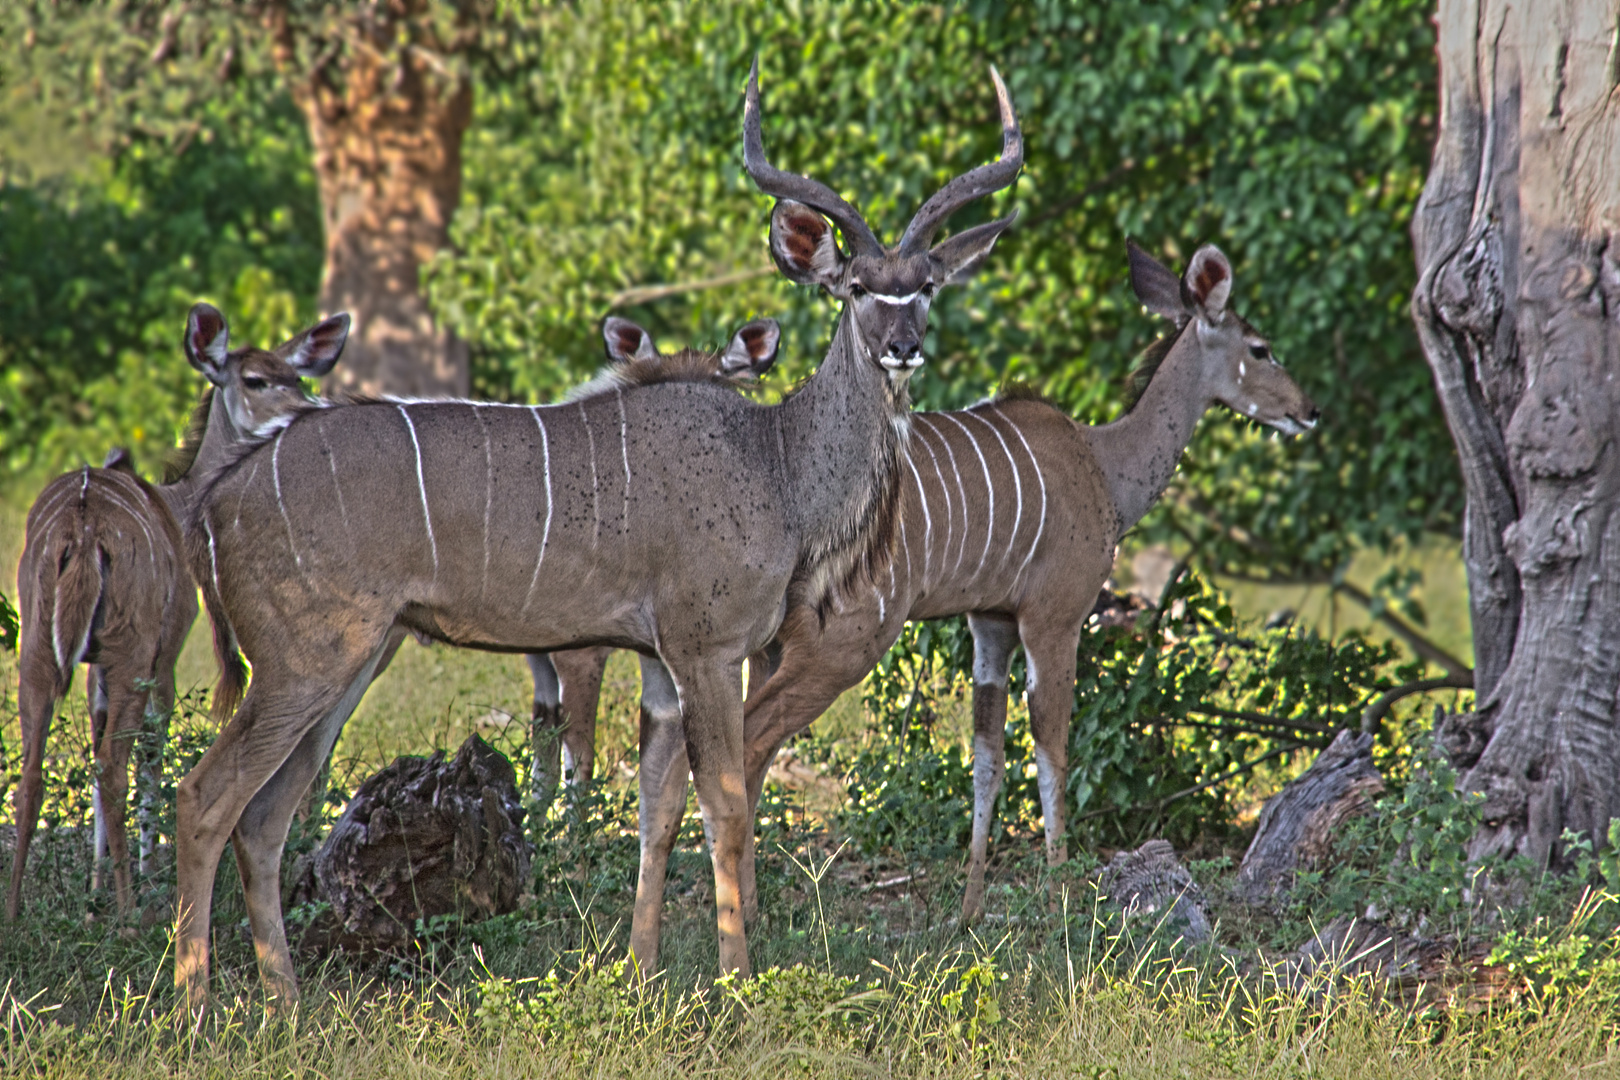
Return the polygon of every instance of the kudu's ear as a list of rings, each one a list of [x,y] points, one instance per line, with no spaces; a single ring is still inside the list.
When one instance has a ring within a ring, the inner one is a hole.
[[[940,270],[936,284],[943,285],[964,282],[973,275],[990,254],[997,239],[1012,223],[1017,215],[1016,211],[1004,218],[980,224],[956,234],[934,247],[929,254]]]
[[[229,346],[228,329],[224,315],[210,304],[198,303],[190,310],[183,344],[189,363],[217,386],[224,377],[224,368]]]
[[[1233,273],[1226,257],[1215,245],[1204,245],[1195,252],[1184,275],[1184,283],[1191,301],[1201,308],[1207,319],[1216,320],[1223,314],[1230,294]]]
[[[736,332],[721,357],[720,364],[721,373],[730,377],[759,378],[775,363],[780,339],[780,326],[774,319],[759,319],[747,323]]]
[[[286,362],[302,377],[319,378],[327,374],[336,363],[344,347],[350,328],[350,316],[345,312],[330,317],[296,336],[276,349],[275,354]]]
[[[832,225],[822,214],[809,206],[792,200],[783,199],[778,202],[771,216],[770,248],[774,260],[784,275],[797,283],[820,285],[841,296],[845,260],[836,243]]]
[[[647,331],[632,321],[619,317],[611,316],[604,320],[602,329],[607,357],[611,363],[622,364],[637,360],[655,360],[659,354],[653,338]]]
[[[1131,286],[1137,298],[1147,309],[1180,325],[1187,320],[1189,313],[1183,297],[1181,281],[1166,267],[1132,240],[1126,240]]]

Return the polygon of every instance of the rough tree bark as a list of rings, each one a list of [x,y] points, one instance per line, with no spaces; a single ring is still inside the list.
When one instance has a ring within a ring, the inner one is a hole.
[[[461,144],[472,115],[473,83],[458,57],[476,42],[488,5],[477,0],[448,4],[425,0],[399,0],[327,7],[277,0],[262,8],[277,63],[309,125],[326,232],[326,260],[319,302],[322,312],[348,311],[355,320],[342,362],[330,378],[328,389],[416,396],[469,393],[469,365],[466,344],[435,323],[418,283],[422,265],[448,243],[448,226],[461,191]]]
[[[1620,665],[1620,448],[1616,444],[1620,362],[1620,0],[1440,0],[1438,20],[1442,86],[1440,137],[1412,229],[1420,278],[1413,302],[1414,316],[1459,453],[1469,496],[1464,539],[1475,647],[1478,738],[1459,762],[1466,788],[1484,792],[1486,821],[1472,843],[1473,857],[1512,852],[1557,869],[1565,862],[1558,838],[1565,827],[1601,836],[1620,809],[1620,735],[1616,729]]]

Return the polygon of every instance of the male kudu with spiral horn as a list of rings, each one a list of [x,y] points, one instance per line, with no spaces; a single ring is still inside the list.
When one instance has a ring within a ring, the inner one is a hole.
[[[630,648],[659,660],[644,736],[681,739],[712,841],[721,968],[748,970],[737,876],[749,819],[743,764],[741,663],[776,632],[792,583],[809,604],[859,570],[887,560],[909,407],[905,381],[919,363],[931,289],[972,272],[1007,222],[972,229],[929,251],[909,232],[901,250],[883,250],[853,209],[823,186],[766,165],[759,133],[757,73],[750,76],[744,127],[749,172],[779,203],[772,215],[772,250],[780,267],[848,301],[827,356],[804,388],[778,406],[759,406],[720,386],[688,382],[617,388],[553,407],[377,400],[309,409],[219,472],[192,512],[192,565],[254,670],[238,712],[178,790],[176,979],[194,1008],[206,1000],[210,898],[225,840],[234,844],[265,989],[280,1003],[297,995],[280,912],[279,859],[292,812],[390,645],[408,632],[459,645],[519,653],[595,644]],[[631,944],[644,971],[656,964],[657,908],[641,883]],[[1009,149],[1000,180],[965,197],[1004,187],[1018,171],[1021,145],[1010,106],[997,79]],[[824,213],[844,230],[857,252],[840,254]]]

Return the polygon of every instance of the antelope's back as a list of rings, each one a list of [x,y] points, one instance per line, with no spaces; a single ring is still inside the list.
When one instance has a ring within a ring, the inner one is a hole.
[[[434,637],[464,645],[531,651],[587,640],[647,647],[657,642],[660,611],[698,602],[722,620],[728,589],[758,595],[748,578],[790,574],[793,544],[784,532],[767,411],[724,388],[694,382],[614,389],[564,405],[531,407],[465,402],[365,402],[312,410],[222,472],[198,504],[201,572],[213,574],[245,652],[255,661],[255,624],[308,615],[332,639],[368,640],[397,619]]]

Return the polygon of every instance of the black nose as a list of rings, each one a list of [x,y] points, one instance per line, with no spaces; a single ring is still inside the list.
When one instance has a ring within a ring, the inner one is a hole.
[[[1312,423],[1316,423],[1320,419],[1321,412],[1319,407],[1313,407],[1309,415],[1309,419]]]
[[[913,339],[891,341],[888,350],[889,354],[897,359],[908,360],[915,358],[919,352],[920,346],[919,342]]]

